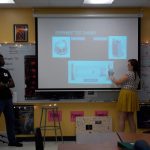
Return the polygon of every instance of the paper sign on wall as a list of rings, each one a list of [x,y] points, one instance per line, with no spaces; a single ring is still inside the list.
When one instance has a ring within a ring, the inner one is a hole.
[[[55,112],[52,111],[48,111],[48,121],[50,122],[55,120],[58,121],[62,121],[62,112],[61,111]]]
[[[84,116],[84,111],[71,111],[71,122],[75,122],[76,121],[76,117],[79,117]]]
[[[102,110],[96,110],[95,112],[95,116],[108,116],[108,111]]]

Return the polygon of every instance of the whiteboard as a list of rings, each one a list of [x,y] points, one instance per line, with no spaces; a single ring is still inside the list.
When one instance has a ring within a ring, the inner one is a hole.
[[[9,70],[15,83],[15,88],[12,88],[13,96],[13,100],[14,102],[19,101],[24,101],[25,99],[25,74],[24,61],[24,57],[27,55],[35,55],[35,45],[29,44],[1,44],[0,47],[0,52],[4,57],[5,61],[5,65],[4,67]]]
[[[33,44],[1,44],[0,47],[0,53],[4,56],[6,64],[5,63],[5,68],[9,70],[14,80],[15,84],[15,88],[12,89],[12,90],[14,97],[13,101],[16,102],[22,102],[26,101],[25,98],[25,72],[24,61],[24,57],[28,55],[35,55],[35,45]],[[150,100],[150,45],[146,44],[142,44],[141,47],[141,88],[139,91],[140,100],[143,102],[148,101]],[[107,102],[116,101],[119,93],[119,91],[115,90],[113,91],[95,91],[91,93],[87,91],[85,93],[84,99],[81,100],[83,101],[103,101]],[[68,100],[66,101],[73,101],[73,99]]]
[[[139,92],[140,97],[141,101],[150,101],[150,45],[148,44],[144,44],[142,45],[141,46],[141,90]]]

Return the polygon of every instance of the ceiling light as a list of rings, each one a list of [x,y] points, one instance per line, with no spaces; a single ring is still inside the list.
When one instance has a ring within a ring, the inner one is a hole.
[[[84,0],[84,4],[110,4],[115,0]]]
[[[0,0],[0,4],[14,4],[15,3],[14,0]]]

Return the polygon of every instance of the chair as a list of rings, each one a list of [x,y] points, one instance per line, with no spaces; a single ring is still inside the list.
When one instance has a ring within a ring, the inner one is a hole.
[[[43,130],[44,130],[43,141],[44,145],[45,143],[45,138],[46,130],[54,130],[55,134],[56,142],[57,140],[57,132],[59,129],[60,133],[62,142],[63,140],[62,131],[61,127],[60,120],[58,113],[59,113],[58,111],[58,107],[55,103],[54,105],[45,105],[41,107],[41,111],[40,124],[40,129]],[[53,118],[52,123],[49,125],[47,125],[47,117],[48,111],[51,111]],[[44,124],[42,126],[42,120],[44,120]]]

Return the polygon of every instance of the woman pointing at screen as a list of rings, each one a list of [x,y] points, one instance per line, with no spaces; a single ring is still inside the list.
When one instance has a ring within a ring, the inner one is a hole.
[[[140,79],[139,78],[139,65],[137,60],[135,59],[129,59],[128,62],[127,66],[128,68],[128,72],[125,74],[119,79],[115,79],[114,75],[112,74],[111,73],[110,78],[114,84],[122,86],[121,87],[121,90],[119,94],[117,105],[117,109],[119,112],[119,128],[122,133],[125,129],[125,121],[127,120],[129,124],[130,130],[132,132],[136,132],[136,125],[134,119],[134,111],[135,113],[138,109],[139,111],[139,99],[138,95],[137,90],[139,83]]]

